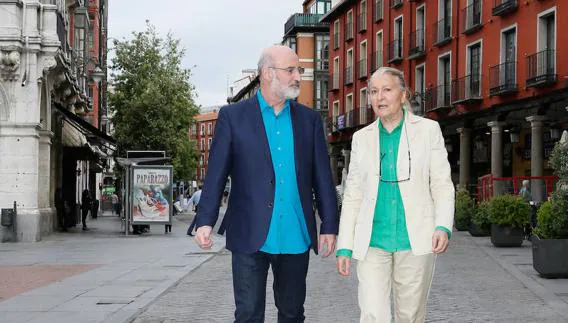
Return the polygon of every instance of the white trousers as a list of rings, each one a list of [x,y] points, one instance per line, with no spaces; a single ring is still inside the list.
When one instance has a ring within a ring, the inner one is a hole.
[[[436,257],[433,253],[419,256],[413,255],[411,251],[404,251],[391,253],[377,248],[369,248],[365,260],[357,262],[357,274],[359,282],[358,291],[359,306],[361,311],[360,323],[391,323],[392,318],[391,307],[391,291],[394,298],[395,323],[418,323],[425,322],[426,305],[434,271]]]

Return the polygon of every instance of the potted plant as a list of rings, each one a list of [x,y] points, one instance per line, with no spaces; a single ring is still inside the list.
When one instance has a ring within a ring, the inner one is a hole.
[[[568,180],[568,134],[564,133],[561,141],[555,147],[552,152],[549,163],[561,180],[557,183],[557,190],[553,193],[551,201],[545,202],[538,211],[537,216],[537,226],[534,230],[533,243],[533,267],[542,277],[557,278],[568,278],[568,235],[568,190],[567,186]]]
[[[495,247],[518,247],[522,245],[524,234],[524,227],[529,223],[530,217],[530,206],[521,196],[503,195],[492,198],[490,202],[490,209],[489,216],[491,224],[491,241]]]
[[[478,237],[485,236],[489,236],[490,234],[491,223],[489,218],[490,210],[490,201],[484,201],[479,204],[474,213],[472,218],[470,227],[469,231],[472,236]]]
[[[460,231],[464,231],[469,229],[472,217],[475,212],[475,207],[474,202],[469,193],[467,189],[461,188],[456,192],[455,207],[455,228]]]

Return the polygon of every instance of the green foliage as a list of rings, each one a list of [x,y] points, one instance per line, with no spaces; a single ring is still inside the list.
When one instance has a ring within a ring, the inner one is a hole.
[[[490,217],[490,205],[491,207],[490,201],[482,201],[478,206],[475,213],[473,215],[472,219],[472,223],[483,229],[485,229],[489,230],[491,224]]]
[[[113,80],[114,93],[109,93],[109,101],[114,127],[113,135],[118,143],[117,156],[124,157],[127,150],[164,150],[171,159],[174,167],[174,179],[190,179],[195,172],[197,161],[196,145],[188,139],[189,129],[198,110],[193,100],[194,86],[189,82],[190,70],[181,67],[184,51],[180,47],[179,42],[169,34],[164,38],[160,38],[155,28],[147,20],[147,29],[143,32],[132,32],[132,39],[114,40],[114,48],[116,55],[111,62],[111,68],[116,75]]]
[[[489,217],[492,224],[502,225],[522,228],[530,222],[530,207],[528,203],[519,196],[507,195],[503,195],[501,196],[497,196],[490,200],[490,208]]]
[[[553,149],[549,158],[549,164],[552,169],[554,169],[554,173],[562,179],[568,180],[568,141],[563,142],[558,142]]]
[[[455,209],[455,225],[456,229],[461,230],[468,230],[474,213],[475,213],[475,205],[473,200],[467,190],[462,188],[456,192]]]
[[[553,221],[551,212],[552,204],[549,200],[541,205],[537,213],[538,226],[533,230],[533,234],[537,236],[542,239],[549,239],[553,234],[553,230],[552,225]]]

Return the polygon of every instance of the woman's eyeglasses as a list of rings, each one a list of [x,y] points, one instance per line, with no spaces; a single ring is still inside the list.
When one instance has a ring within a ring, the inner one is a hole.
[[[382,174],[382,165],[379,166],[379,180],[386,183],[396,183],[405,182],[410,180],[411,168],[411,157],[409,144],[408,135],[406,129],[406,124],[404,124],[405,131],[408,150],[408,177],[404,179],[396,180],[391,180],[383,179]],[[381,162],[381,165],[383,160],[386,155],[386,153],[382,153],[380,157],[380,164]]]

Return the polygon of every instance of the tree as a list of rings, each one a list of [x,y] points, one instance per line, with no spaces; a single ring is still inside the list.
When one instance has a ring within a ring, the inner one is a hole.
[[[170,32],[165,38],[160,38],[154,26],[147,21],[145,32],[132,32],[132,39],[114,40],[115,57],[111,61],[111,68],[115,74],[113,81],[115,92],[108,95],[114,128],[114,136],[118,144],[117,156],[125,157],[127,150],[163,150],[171,157],[174,168],[174,179],[190,179],[195,172],[197,161],[197,154],[195,142],[189,140],[189,129],[198,110],[193,99],[194,86],[189,81],[191,73],[189,69],[182,68],[181,63],[184,53],[179,40],[173,38]]]

